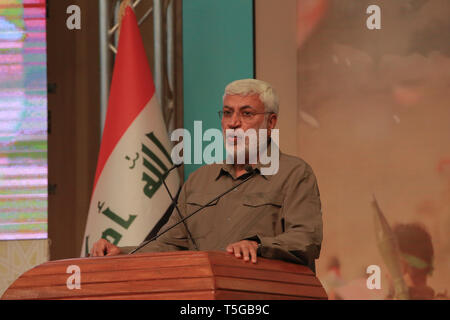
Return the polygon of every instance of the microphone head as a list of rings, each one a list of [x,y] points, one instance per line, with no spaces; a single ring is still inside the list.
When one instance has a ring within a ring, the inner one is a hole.
[[[247,164],[244,168],[247,172],[248,173],[253,173],[254,169],[252,166]]]
[[[174,165],[175,168],[177,168],[183,165],[184,163],[185,162],[181,162],[179,163]]]
[[[183,165],[184,164],[182,161],[181,163],[175,164],[167,171],[167,175],[169,173],[173,170]]]

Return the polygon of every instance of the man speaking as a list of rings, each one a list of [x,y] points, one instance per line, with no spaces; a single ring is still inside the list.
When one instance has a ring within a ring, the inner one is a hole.
[[[271,136],[277,123],[278,111],[278,98],[270,84],[259,80],[245,79],[232,82],[225,89],[222,109],[219,113],[228,159],[224,164],[211,164],[203,166],[190,175],[181,190],[178,200],[178,207],[172,214],[165,228],[175,226],[154,240],[142,246],[137,252],[150,252],[184,250],[225,250],[236,257],[256,263],[258,256],[292,262],[306,265],[315,273],[315,260],[319,257],[322,239],[322,219],[320,195],[316,178],[310,166],[302,159],[276,152],[276,159],[272,150],[279,150]],[[101,238],[92,247],[91,256],[126,254],[136,249],[136,247],[118,247]],[[261,158],[262,151],[271,153],[271,161],[276,161],[276,170],[267,170],[267,164]],[[255,135],[259,142],[251,144],[247,132],[258,132],[262,130],[267,133],[267,141],[260,141],[262,135]]]

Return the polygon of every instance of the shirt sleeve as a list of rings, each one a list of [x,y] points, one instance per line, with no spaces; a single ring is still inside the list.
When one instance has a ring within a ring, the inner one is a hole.
[[[319,257],[323,235],[323,228],[320,195],[316,178],[310,166],[306,164],[306,167],[295,169],[292,175],[289,177],[287,193],[283,203],[282,215],[284,232],[274,237],[268,237],[256,235],[257,240],[260,244],[258,250],[258,254],[263,257],[284,260],[301,264],[306,265],[315,273],[315,260]]]
[[[186,229],[183,223],[181,223],[155,240],[149,243],[135,253],[154,252],[176,251],[181,250],[188,250],[189,244]],[[180,192],[178,200],[178,206],[183,217],[185,216],[186,208],[186,189],[184,184]],[[168,221],[161,229],[159,233],[160,234],[168,228],[181,220],[181,219],[175,207]],[[121,253],[128,254],[138,246],[123,246],[125,247],[120,247]]]

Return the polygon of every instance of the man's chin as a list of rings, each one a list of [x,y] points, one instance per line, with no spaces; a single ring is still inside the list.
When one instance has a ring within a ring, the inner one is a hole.
[[[248,154],[248,147],[243,147],[235,145],[233,145],[225,144],[226,154],[228,161],[232,160],[232,163],[238,163],[238,160],[243,159],[244,159],[243,163],[241,164],[244,164]]]

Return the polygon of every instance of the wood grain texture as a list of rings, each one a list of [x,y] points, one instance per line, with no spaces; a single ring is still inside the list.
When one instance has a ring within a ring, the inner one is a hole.
[[[198,252],[183,251],[179,252],[151,253],[104,257],[58,260],[47,262],[32,269],[20,276],[6,291],[1,299],[162,299],[199,300],[222,299],[327,299],[326,293],[315,276],[307,267],[276,260],[260,258],[256,264],[245,262],[225,252]],[[76,264],[80,269],[81,289],[68,289],[66,282],[71,274],[66,273],[67,267]]]

